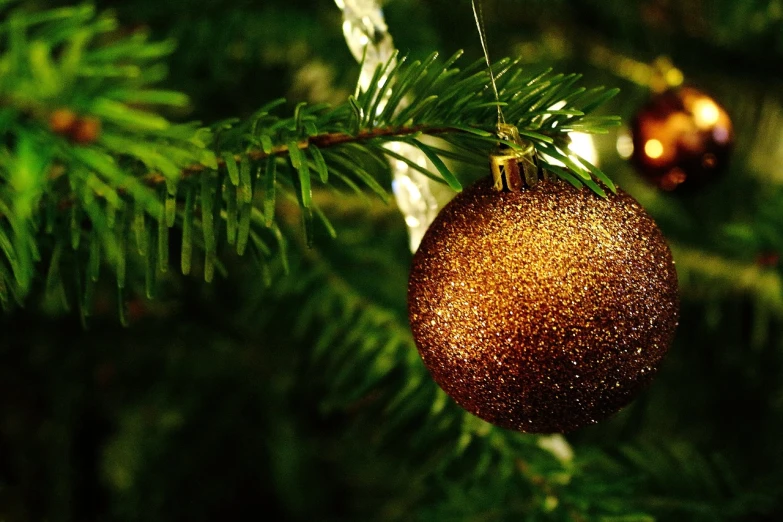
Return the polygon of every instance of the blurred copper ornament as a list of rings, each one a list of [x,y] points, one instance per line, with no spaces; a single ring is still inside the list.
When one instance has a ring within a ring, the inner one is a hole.
[[[669,90],[655,96],[639,110],[631,125],[633,144],[632,162],[640,174],[650,182],[667,191],[697,189],[712,181],[724,171],[728,164],[734,140],[732,123],[726,111],[711,97],[692,87],[683,87]]]
[[[587,189],[577,190],[564,182],[540,181],[534,188],[513,192],[495,192],[488,177],[462,192],[442,210],[426,234],[413,260],[408,289],[409,318],[417,347],[434,380],[464,409],[497,426],[528,432],[564,432],[599,421],[628,404],[652,378],[673,337],[678,315],[678,285],[670,251],[658,227],[635,200],[622,191],[603,200]]]
[[[95,142],[99,139],[101,132],[101,122],[97,118],[86,116],[78,119],[73,128],[70,135],[73,142],[77,144],[84,145],[90,144]]]
[[[95,142],[99,139],[101,132],[101,121],[94,117],[90,116],[78,116],[75,112],[68,108],[61,108],[52,112],[49,116],[49,127],[52,132],[68,138],[75,144],[84,145],[90,144]]]
[[[52,112],[49,117],[49,126],[51,131],[62,136],[69,136],[73,129],[76,123],[78,118],[75,112],[68,108],[59,108]]]

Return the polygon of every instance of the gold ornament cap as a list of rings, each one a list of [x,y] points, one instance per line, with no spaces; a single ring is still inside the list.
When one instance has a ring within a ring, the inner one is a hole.
[[[535,186],[539,179],[538,172],[538,167],[535,160],[535,148],[531,143],[522,139],[516,126],[503,123],[498,125],[498,137],[505,141],[490,156],[490,167],[493,179],[493,188],[497,191],[519,192],[525,185],[531,187]]]

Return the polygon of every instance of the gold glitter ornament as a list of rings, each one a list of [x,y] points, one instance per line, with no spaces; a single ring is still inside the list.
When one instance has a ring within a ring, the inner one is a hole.
[[[534,188],[513,192],[497,192],[488,177],[462,192],[443,209],[428,230],[413,260],[408,289],[409,318],[417,347],[434,380],[464,409],[497,426],[528,432],[566,432],[598,421],[626,406],[651,379],[674,337],[679,307],[677,277],[669,248],[655,223],[632,197],[621,191],[603,200],[587,189],[578,190],[563,182],[541,181]]]

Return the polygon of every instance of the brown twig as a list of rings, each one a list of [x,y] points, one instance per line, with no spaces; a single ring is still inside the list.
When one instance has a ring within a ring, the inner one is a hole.
[[[432,135],[442,134],[450,132],[465,132],[458,129],[447,127],[428,127],[424,125],[410,127],[394,127],[380,128],[364,131],[355,135],[344,133],[330,133],[313,136],[297,142],[297,146],[301,151],[313,145],[320,148],[326,148],[348,143],[358,143],[382,137],[399,136],[407,136],[423,132]],[[236,154],[234,157],[237,162],[241,161],[243,155],[254,161],[260,161],[272,156],[282,156],[289,152],[289,145],[281,145],[273,148],[269,153],[259,149],[254,149],[241,154]],[[161,173],[151,173],[144,176],[143,181],[148,184],[154,186],[164,183],[166,179]],[[181,179],[194,175],[208,169],[205,165],[195,164],[183,169]],[[218,168],[225,167],[225,160],[219,157],[217,161]]]

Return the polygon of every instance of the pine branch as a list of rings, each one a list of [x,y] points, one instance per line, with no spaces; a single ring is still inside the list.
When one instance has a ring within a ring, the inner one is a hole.
[[[139,280],[137,266],[145,266],[145,292],[152,296],[157,279],[168,270],[169,229],[182,228],[182,273],[190,273],[194,248],[205,252],[204,278],[211,281],[227,245],[241,254],[248,248],[263,264],[285,245],[274,212],[278,196],[295,196],[303,210],[306,236],[312,239],[317,220],[333,235],[327,216],[313,203],[313,189],[319,185],[363,192],[368,189],[384,199],[388,198],[389,157],[404,162],[384,145],[398,140],[420,148],[431,158],[455,157],[477,166],[485,166],[489,152],[503,142],[495,136],[496,108],[499,102],[505,115],[538,150],[541,165],[577,186],[586,185],[601,193],[596,180],[613,189],[611,181],[597,168],[573,157],[567,147],[569,130],[600,132],[618,119],[587,116],[615,92],[575,87],[578,75],[529,74],[508,58],[494,65],[501,102],[492,96],[489,73],[479,61],[462,70],[455,67],[459,54],[441,63],[436,55],[410,63],[404,58],[380,67],[371,88],[336,106],[299,104],[289,117],[280,116],[282,99],[266,105],[248,120],[217,123],[210,130],[194,125],[174,125],[156,111],[187,105],[187,96],[151,87],[162,78],[159,61],[172,51],[171,42],[149,43],[144,34],[120,35],[114,18],[96,15],[90,6],[29,13],[15,10],[0,27],[0,58],[6,69],[0,84],[0,125],[11,137],[1,154],[0,212],[5,216],[0,242],[5,257],[0,262],[3,302],[26,299],[40,261],[49,256],[49,288],[60,288],[61,270],[51,262],[72,264],[76,281],[89,281],[84,263],[68,263],[70,255],[42,253],[41,244],[47,236],[61,246],[67,237],[74,255],[89,260],[91,268],[105,263],[115,272],[119,291]],[[426,174],[459,189],[459,180],[441,160],[437,170]],[[128,260],[129,246],[136,243],[140,261]],[[440,145],[424,144],[422,136],[434,137]],[[551,163],[555,160],[564,163],[570,171]]]
[[[425,125],[421,125],[414,127],[383,128],[361,131],[356,134],[349,134],[340,132],[314,135],[305,139],[287,144],[276,145],[267,150],[261,149],[251,149],[245,152],[231,155],[234,163],[238,163],[246,159],[257,163],[272,157],[289,157],[293,148],[303,151],[314,148],[323,149],[349,144],[360,144],[377,140],[383,140],[387,138],[402,139],[407,136],[415,136],[424,134],[434,136],[447,133],[453,133],[470,132],[459,128],[433,127]],[[187,167],[180,173],[180,180],[203,172],[209,168],[202,164],[195,164]],[[159,173],[154,172],[145,175],[143,179],[150,187],[166,183],[166,177]],[[218,168],[229,168],[230,161],[223,158],[217,158],[216,163]]]
[[[683,517],[694,520],[733,520],[746,518],[767,509],[776,502],[776,493],[756,482],[757,476],[741,480],[719,454],[706,454],[690,444],[679,442],[666,444],[658,442],[624,446],[620,451],[622,456],[620,465],[636,477],[643,478],[636,504],[663,517],[668,516]],[[612,457],[603,454],[603,459],[611,461]]]
[[[345,267],[318,249],[308,249],[302,241],[293,245],[298,251],[289,276],[267,290],[248,284],[242,302],[249,303],[244,317],[271,327],[296,332],[308,362],[309,371],[303,370],[302,378],[312,383],[323,383],[321,410],[327,413],[349,413],[355,423],[360,415],[378,428],[375,443],[382,447],[404,436],[408,458],[425,480],[429,500],[418,509],[429,518],[439,519],[451,514],[505,517],[516,515],[587,521],[599,515],[630,515],[617,509],[635,494],[624,474],[612,475],[589,460],[573,454],[563,437],[525,435],[495,428],[458,408],[430,379],[417,354],[404,315],[378,298],[390,278],[404,280],[404,274],[397,273],[391,238],[373,239],[375,230],[388,228],[391,213],[374,213],[369,217],[363,208],[350,208],[343,217],[353,239],[351,260]],[[369,286],[347,276],[357,259],[371,258],[376,261],[364,265],[366,271],[388,275]],[[297,215],[283,212],[288,227],[297,227]],[[295,303],[296,313],[289,317],[290,304]],[[358,215],[366,216],[365,220],[353,219]]]
[[[755,263],[751,263],[727,260],[715,255],[673,244],[672,249],[677,263],[679,275],[686,293],[696,297],[704,297],[708,296],[719,297],[726,294],[735,294],[752,296],[774,316],[783,319],[783,283],[778,272]]]

